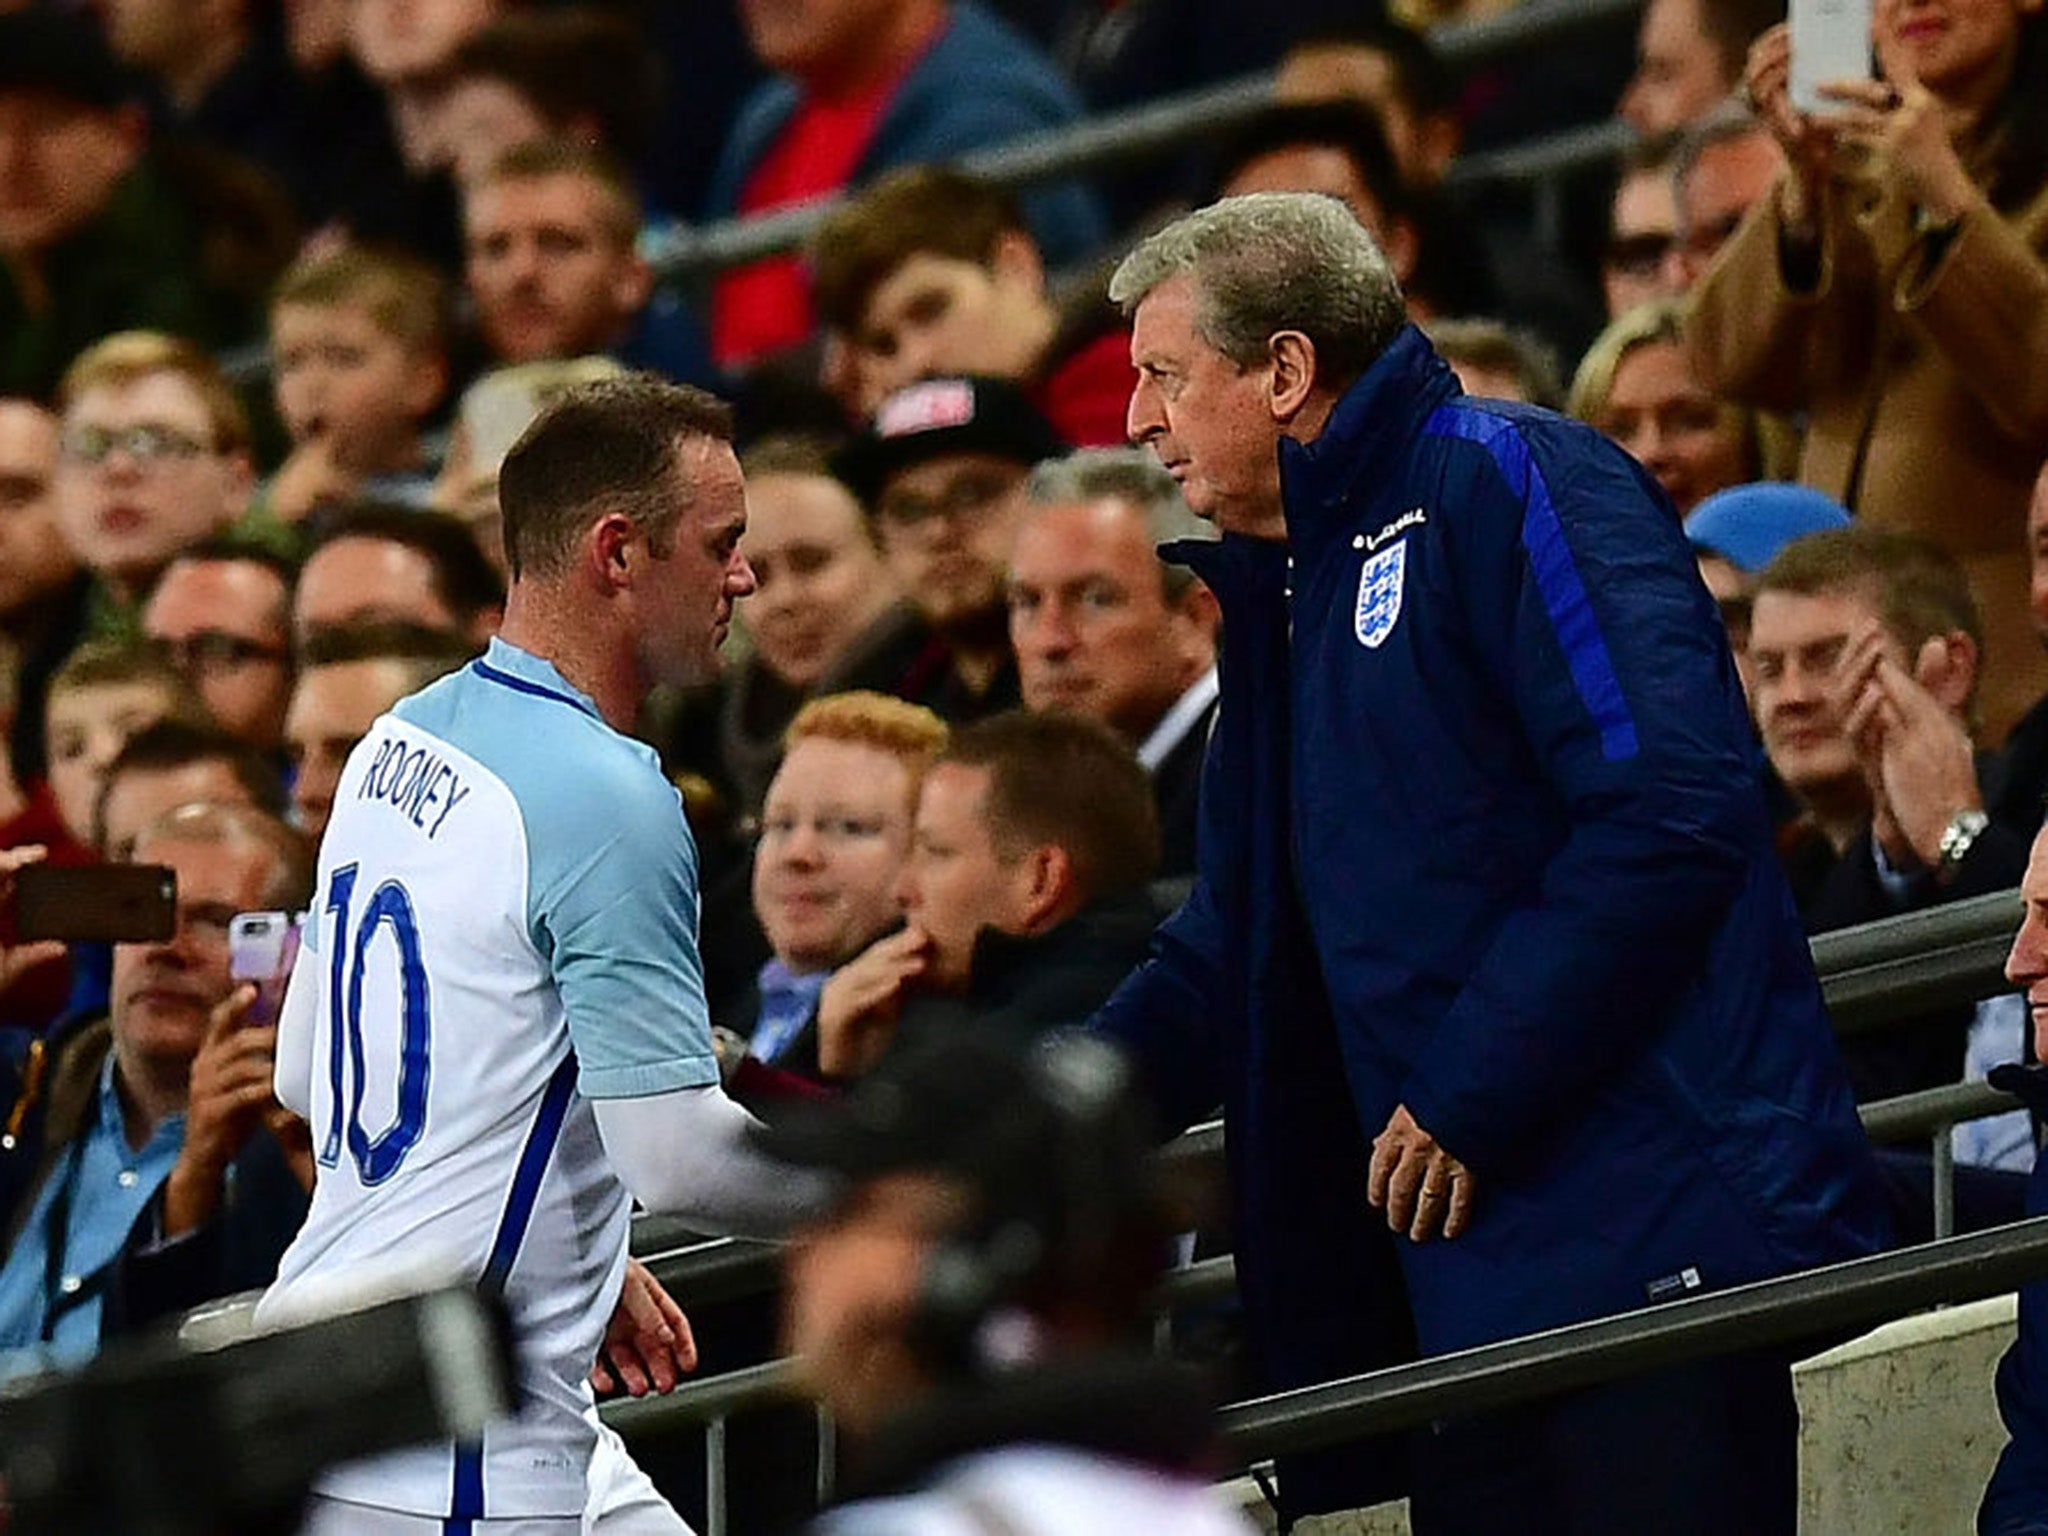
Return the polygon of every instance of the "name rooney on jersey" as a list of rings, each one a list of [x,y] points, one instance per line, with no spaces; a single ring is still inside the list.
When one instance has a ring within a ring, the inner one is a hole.
[[[411,746],[403,737],[394,737],[381,744],[365,773],[356,798],[386,802],[433,839],[447,817],[470,792],[455,770],[428,748]],[[432,826],[426,825],[432,812]]]

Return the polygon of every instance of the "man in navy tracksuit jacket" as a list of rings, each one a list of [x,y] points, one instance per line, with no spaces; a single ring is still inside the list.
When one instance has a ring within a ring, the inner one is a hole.
[[[1172,1115],[1226,1106],[1241,1285],[1271,1385],[1288,1387],[1868,1253],[1886,1241],[1881,1199],[1792,903],[1773,859],[1749,724],[1724,638],[1672,509],[1635,463],[1590,430],[1550,413],[1463,398],[1449,370],[1411,327],[1378,251],[1328,199],[1278,195],[1235,199],[1188,216],[1134,250],[1111,286],[1134,320],[1131,434],[1151,446],[1223,539],[1173,549],[1214,588],[1224,608],[1223,696],[1205,775],[1197,890],[1097,1022],[1131,1049]],[[1432,1426],[1412,1447],[1417,1532],[1792,1531],[1795,1419],[1783,1356],[1704,1362],[1483,1422]],[[1383,1446],[1282,1468],[1289,1515],[1363,1501],[1401,1478]]]
[[[2036,1281],[2020,1288],[2017,1338],[1998,1368],[1996,1385],[1999,1408],[2010,1436],[1991,1478],[1976,1523],[1981,1536],[2048,1536],[2048,1281]],[[2005,967],[2008,980],[2024,989],[2034,1029],[2034,1063],[2001,1065],[1990,1072],[1991,1083],[2018,1095],[2040,1121],[2048,1107],[2048,1041],[2048,829],[2036,836],[2020,888],[2025,914]],[[2029,1217],[2048,1215],[2048,1159],[2039,1159],[2028,1188],[2026,1212]]]

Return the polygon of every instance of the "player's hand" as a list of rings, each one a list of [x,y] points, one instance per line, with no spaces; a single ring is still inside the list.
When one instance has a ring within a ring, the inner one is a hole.
[[[1476,1188],[1469,1169],[1436,1142],[1404,1106],[1397,1106],[1380,1135],[1374,1139],[1367,1196],[1375,1208],[1385,1208],[1389,1227],[1419,1243],[1439,1235],[1447,1239],[1456,1237],[1468,1226]]]
[[[20,943],[0,943],[0,990],[4,990],[22,975],[37,966],[64,957],[66,945],[53,939]],[[11,916],[14,898],[14,875],[21,868],[43,861],[47,850],[41,845],[25,845],[0,851],[0,910],[9,913],[7,932],[11,935],[14,930]]]
[[[276,1026],[247,1024],[247,1015],[257,996],[256,986],[244,983],[214,1008],[191,1068],[184,1142],[165,1185],[163,1234],[170,1238],[204,1223],[217,1208],[226,1170],[259,1127],[274,1103]]]
[[[262,1114],[263,1126],[278,1144],[295,1178],[309,1194],[314,1186],[316,1168],[309,1127],[305,1120],[274,1098]]]
[[[851,1078],[869,1071],[893,1041],[903,993],[927,969],[931,940],[914,924],[876,941],[828,977],[820,995],[818,1017],[819,1066],[827,1077]]]
[[[635,1397],[673,1391],[683,1375],[697,1368],[698,1356],[692,1331],[683,1311],[644,1265],[629,1256],[621,1294],[607,1327],[604,1342],[589,1377],[594,1390],[603,1395],[621,1391]]]

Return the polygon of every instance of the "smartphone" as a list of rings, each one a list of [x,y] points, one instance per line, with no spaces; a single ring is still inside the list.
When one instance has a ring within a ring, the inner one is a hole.
[[[229,971],[236,983],[249,982],[257,985],[257,997],[247,1016],[251,1024],[270,1024],[276,1021],[299,946],[302,920],[279,910],[239,913],[231,920],[229,934]]]
[[[134,864],[57,867],[38,862],[15,871],[12,934],[16,941],[47,940],[113,942],[161,941],[171,939],[177,928],[176,873],[167,866]]]
[[[1789,94],[1792,105],[1803,113],[1824,115],[1842,105],[1817,94],[1818,84],[1831,80],[1873,77],[1873,23],[1872,0],[1790,0],[1789,15],[1791,57]]]

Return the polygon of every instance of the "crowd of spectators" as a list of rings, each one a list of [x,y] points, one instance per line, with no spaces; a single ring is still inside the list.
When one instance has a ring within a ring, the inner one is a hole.
[[[1544,56],[1451,69],[1421,33],[1366,0],[766,0],[668,5],[606,0],[0,0],[0,857],[168,862],[182,877],[177,934],[154,945],[17,946],[0,963],[0,1361],[78,1360],[128,1317],[123,1266],[217,1220],[227,1194],[304,1184],[303,1127],[254,1104],[264,1037],[230,1029],[222,913],[299,901],[346,754],[388,706],[476,655],[503,615],[496,467],[546,401],[581,380],[629,368],[710,386],[737,400],[754,578],[720,684],[651,701],[640,729],[682,791],[703,858],[705,982],[728,1084],[757,1111],[837,1092],[909,1040],[981,1022],[1022,1036],[1090,1015],[1194,874],[1195,789],[1217,704],[1217,599],[1160,545],[1215,536],[1152,457],[1123,447],[1134,370],[1105,265],[1165,212],[1241,192],[1319,191],[1340,199],[1387,253],[1409,311],[1473,394],[1562,407],[1622,445],[1685,524],[1743,670],[1783,858],[1810,933],[2016,884],[2048,783],[2048,18],[2025,0],[1879,0],[1875,72],[1810,112],[1792,104],[1782,7],[1771,0],[1649,0],[1635,38],[1590,43],[1542,110]],[[944,161],[1251,71],[1275,71],[1275,103],[1244,126],[1139,168],[1005,189]],[[1861,1038],[1846,1055],[1861,1100],[1954,1081],[2029,1053],[2023,1010],[2009,997]],[[1467,148],[1608,114],[1635,138],[1595,191],[1567,177],[1547,219],[1461,172]],[[658,259],[688,227],[841,196],[802,248],[681,282]],[[1957,1133],[1985,1219],[2015,1211],[2034,1140],[2025,1118]],[[202,1294],[275,1260],[261,1223],[172,1289]],[[1894,1167],[1903,1213],[1926,1198],[1911,1160]]]

